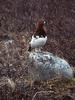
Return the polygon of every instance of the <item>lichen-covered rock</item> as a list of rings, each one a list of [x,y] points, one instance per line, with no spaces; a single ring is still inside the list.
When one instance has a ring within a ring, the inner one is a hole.
[[[35,80],[47,80],[51,79],[55,77],[59,77],[68,78],[69,79],[73,77],[73,73],[72,69],[68,63],[63,59],[59,58],[59,57],[52,54],[53,53],[45,52],[31,52],[29,55],[30,62],[31,66],[29,69],[29,70],[31,77]]]

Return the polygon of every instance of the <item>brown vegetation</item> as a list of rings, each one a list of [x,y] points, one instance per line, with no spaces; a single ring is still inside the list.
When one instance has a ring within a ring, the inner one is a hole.
[[[31,100],[31,98],[33,98],[32,100],[36,100],[37,94],[39,98],[42,98],[44,97],[47,99],[56,100],[62,100],[59,98],[69,98],[75,94],[75,80],[67,82],[65,82],[61,80],[58,79],[49,81],[50,82],[32,82],[32,85],[29,81],[28,71],[29,65],[27,61],[28,61],[28,53],[27,51],[28,47],[28,43],[34,31],[36,22],[41,18],[45,19],[46,21],[46,26],[48,35],[48,39],[47,44],[44,48],[44,50],[46,50],[66,59],[70,64],[71,66],[75,66],[75,0],[0,0],[0,83],[0,100]],[[10,82],[8,84],[7,79],[13,80],[16,85],[15,89],[13,92],[12,90]],[[1,78],[5,76],[6,78],[7,76],[5,84],[4,82]],[[41,92],[43,96],[41,97],[40,96],[40,94]],[[7,40],[12,40],[12,44],[10,41]],[[74,100],[73,98],[69,100]],[[63,95],[66,94],[66,97]],[[66,99],[61,99],[64,100],[68,100]],[[46,97],[50,97],[48,98],[46,98]],[[41,100],[43,100],[42,99],[38,99]],[[4,84],[1,83],[3,82]]]

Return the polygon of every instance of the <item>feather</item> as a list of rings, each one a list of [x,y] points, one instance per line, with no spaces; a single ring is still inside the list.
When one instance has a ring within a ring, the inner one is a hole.
[[[40,48],[46,44],[47,39],[46,30],[45,32],[43,25],[44,27],[44,20],[43,22],[42,20],[38,22],[38,24],[35,34],[33,35],[32,36],[31,40],[29,44],[29,48],[28,51],[32,51],[30,50],[33,49]]]

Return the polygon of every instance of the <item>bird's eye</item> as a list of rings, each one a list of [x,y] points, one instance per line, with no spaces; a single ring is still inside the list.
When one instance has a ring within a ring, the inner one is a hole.
[[[44,20],[44,25],[46,23]]]

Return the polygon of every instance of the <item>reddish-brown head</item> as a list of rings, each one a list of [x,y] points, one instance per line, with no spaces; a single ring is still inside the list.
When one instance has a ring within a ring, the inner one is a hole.
[[[40,20],[39,22],[38,20],[37,26],[38,28],[42,28],[44,26],[45,22],[44,20]]]

